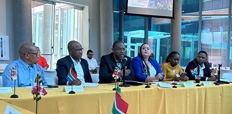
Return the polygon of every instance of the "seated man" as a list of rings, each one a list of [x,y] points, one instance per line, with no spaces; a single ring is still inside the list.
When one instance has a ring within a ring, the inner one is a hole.
[[[215,76],[211,76],[211,71],[209,67],[209,65],[207,61],[208,56],[207,52],[203,51],[200,51],[195,59],[188,63],[187,67],[186,67],[185,71],[190,80],[195,80],[195,76],[197,75],[201,76],[201,80],[204,81],[214,81],[218,78]]]
[[[87,58],[84,58],[87,60],[89,67],[89,69],[90,73],[94,74],[98,72],[97,71],[98,65],[96,59],[93,58],[93,51],[92,50],[88,50],[87,53]]]
[[[57,70],[56,68],[58,79],[58,85],[67,85],[65,84],[74,85],[80,85],[85,83],[86,82],[92,82],[92,80],[89,72],[88,65],[87,61],[86,60],[81,58],[82,56],[82,51],[83,49],[80,43],[76,41],[73,40],[68,43],[68,49],[69,55],[65,57],[58,60],[57,63]],[[72,69],[77,76],[77,78],[73,80],[75,81],[70,82],[69,83],[67,79],[68,73],[69,73],[71,69]]]
[[[112,76],[115,69],[117,66],[119,76],[122,77],[123,75],[122,65],[122,61],[125,57],[127,59],[125,65],[125,79],[128,80],[134,80],[134,74],[131,67],[131,58],[127,56],[125,56],[125,45],[120,41],[115,41],[113,44],[112,49],[112,53],[105,55],[101,57],[100,67],[99,76],[99,83],[110,83],[114,81],[114,78]]]
[[[15,83],[17,87],[30,86],[34,85],[36,76],[37,76],[37,73],[39,73],[42,79],[42,83],[43,85],[47,85],[47,84],[44,77],[44,71],[42,67],[37,64],[39,56],[39,53],[37,47],[30,43],[25,43],[20,47],[19,52],[20,57],[19,59],[12,62],[6,67],[3,73],[3,86],[6,87],[12,87],[14,86],[14,82],[12,81],[11,80],[11,71],[14,66],[16,69],[17,78],[15,82],[17,82]]]

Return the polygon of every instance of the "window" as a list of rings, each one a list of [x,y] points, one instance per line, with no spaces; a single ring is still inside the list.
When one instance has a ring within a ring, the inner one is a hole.
[[[78,6],[61,3],[57,3],[49,2],[44,3],[33,1],[32,4],[32,25],[33,31],[32,29],[33,42],[36,46],[40,47],[41,53],[47,60],[50,65],[50,69],[55,69],[57,60],[67,55],[68,55],[67,46],[68,42],[72,40],[74,40],[78,41],[82,44],[85,45],[89,45],[85,43],[82,41],[83,31],[85,32],[82,27],[83,23],[83,13],[82,9],[84,8]],[[82,46],[85,47],[89,47],[87,46]],[[88,37],[84,37],[87,38],[88,40]]]

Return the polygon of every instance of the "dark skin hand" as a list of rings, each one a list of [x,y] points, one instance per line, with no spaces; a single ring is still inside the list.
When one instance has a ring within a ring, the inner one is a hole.
[[[81,81],[78,79],[77,79],[73,80],[73,81],[68,84],[70,85],[81,85]]]
[[[97,73],[97,69],[92,69],[94,70],[90,70],[91,75],[92,74],[96,74]]]
[[[181,81],[179,80],[183,81],[187,81],[189,78],[187,76],[184,76],[180,77],[176,77],[175,76],[174,81]]]
[[[217,78],[217,76],[211,76],[213,77],[209,77],[207,81],[215,81]]]
[[[131,73],[130,69],[127,69],[127,66],[125,66],[125,76],[129,76],[130,72]],[[120,76],[123,76],[123,71],[122,69],[119,73]]]

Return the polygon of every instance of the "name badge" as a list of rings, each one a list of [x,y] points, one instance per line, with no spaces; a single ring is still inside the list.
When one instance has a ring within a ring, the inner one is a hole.
[[[79,92],[83,92],[84,91],[84,87],[82,86],[64,86],[64,91],[67,93],[71,92],[69,91]]]
[[[0,93],[12,93],[12,88],[10,87],[0,87]]]
[[[184,81],[183,86],[187,88],[190,87],[194,87],[196,85],[192,82],[185,82]]]
[[[172,85],[168,83],[159,82],[159,84],[158,85],[162,88],[172,88]]]
[[[204,81],[203,84],[203,86],[211,86],[212,84],[212,83],[208,81]]]

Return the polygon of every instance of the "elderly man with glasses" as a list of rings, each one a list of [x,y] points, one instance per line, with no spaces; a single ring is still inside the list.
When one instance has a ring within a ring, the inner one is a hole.
[[[16,68],[16,73],[17,77],[15,85],[16,87],[33,86],[35,82],[35,79],[38,73],[41,76],[43,85],[46,86],[47,84],[44,77],[44,71],[42,67],[37,64],[39,56],[39,53],[37,47],[30,43],[24,43],[19,49],[19,55],[20,55],[19,59],[12,62],[7,66],[6,67],[3,73],[3,77],[2,75],[3,81],[3,86],[6,87],[12,87],[14,86],[14,82],[11,79],[11,70],[14,68],[12,67]]]

